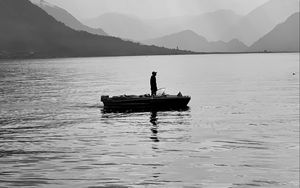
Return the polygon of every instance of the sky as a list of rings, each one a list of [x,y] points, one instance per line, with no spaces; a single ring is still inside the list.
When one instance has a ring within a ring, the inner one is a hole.
[[[219,9],[229,9],[234,11],[239,14],[244,15],[248,13],[252,10],[268,1],[269,0],[44,0],[46,1],[59,6],[65,9],[79,19],[82,20],[99,16],[99,15],[110,12],[135,15],[141,18],[152,18],[154,19],[159,18],[179,16],[194,15],[200,14],[206,12],[210,12],[215,11]]]

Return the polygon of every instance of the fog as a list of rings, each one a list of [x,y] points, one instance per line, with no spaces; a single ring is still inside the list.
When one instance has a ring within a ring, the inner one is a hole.
[[[246,14],[258,6],[259,6],[268,1],[269,0],[45,0],[51,3],[59,6],[67,10],[79,19],[83,19],[95,17],[108,12],[112,12],[135,15],[141,18],[160,18],[177,16],[192,15],[196,15],[201,13],[214,11],[220,9],[229,9],[234,11],[239,14]]]

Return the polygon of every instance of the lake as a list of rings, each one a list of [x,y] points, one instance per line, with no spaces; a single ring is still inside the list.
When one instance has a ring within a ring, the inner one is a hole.
[[[115,187],[119,188],[134,187],[236,188],[245,187],[299,188],[299,54],[248,54],[122,57],[51,59],[39,60],[0,60],[0,187]],[[171,94],[181,93],[192,97],[188,110],[126,113],[104,113],[100,95],[150,94],[150,77],[152,71],[157,71],[158,88],[166,88],[165,92]]]

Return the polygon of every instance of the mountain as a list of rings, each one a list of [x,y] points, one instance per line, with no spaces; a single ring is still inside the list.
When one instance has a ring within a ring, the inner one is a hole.
[[[299,52],[299,12],[298,12],[289,17],[286,21],[276,26],[272,31],[268,33],[252,45],[250,48],[251,51],[263,51],[284,52]]]
[[[156,38],[158,36],[162,36],[173,33],[179,32],[185,30],[191,30],[195,32],[204,37],[210,41],[215,41],[220,39],[224,32],[228,30],[242,18],[242,16],[237,14],[230,10],[217,10],[219,11],[205,13],[197,15],[189,16],[173,17],[165,18],[150,20],[144,20],[145,23],[155,29],[156,33],[156,37],[151,38]]]
[[[157,19],[141,19],[135,16],[113,13],[107,13],[95,18],[87,20],[83,22],[91,27],[98,27],[102,28],[111,35],[127,39],[141,41],[162,36],[173,33],[178,32],[185,30],[192,30],[203,36],[209,40],[218,40],[225,31],[226,31],[239,21],[243,17],[229,10],[218,10],[218,11],[200,14],[201,15],[191,16],[173,17]]]
[[[252,44],[256,41],[274,28],[278,24],[282,22],[288,18],[292,14],[299,11],[299,0],[271,0],[266,3],[252,11],[226,32],[223,35],[221,39],[225,41],[228,41],[234,38],[236,38],[248,45]]]
[[[200,36],[194,32],[190,30],[187,30],[180,32],[158,38],[148,40],[141,42],[145,44],[161,46],[175,49],[176,48],[185,49],[189,49],[193,51],[199,51],[199,45],[208,43],[208,42],[205,38]]]
[[[225,32],[238,22],[240,20],[241,20],[242,16],[237,14],[230,10],[218,10],[218,11],[206,13],[197,16],[191,17],[187,21],[185,25],[185,27],[189,29],[194,31],[200,35],[203,36],[210,41],[214,41],[219,40],[224,32]]]
[[[101,29],[100,28],[96,29],[83,25],[82,23],[65,10],[57,6],[50,4],[49,3],[44,1],[41,1],[35,4],[37,5],[58,21],[62,22],[63,23],[67,26],[73,29],[80,31],[85,31],[93,34],[102,35],[106,36],[107,34]]]
[[[130,15],[115,13],[107,13],[98,17],[89,19],[84,22],[86,24],[91,27],[98,27],[102,28],[111,35],[114,36],[126,39],[137,40],[135,41],[143,40],[149,38],[152,36],[154,31],[152,27],[148,25],[142,20],[134,16]]]
[[[177,48],[185,50],[189,50],[197,52],[245,52],[248,47],[236,39],[226,43],[221,41],[214,42],[210,42],[205,38],[190,30],[187,30],[180,32],[154,39],[144,41],[143,43],[146,44],[151,44],[164,47],[171,48]]]
[[[0,0],[0,56],[8,58],[17,57],[21,57],[22,58],[26,56],[35,57],[76,57],[99,56],[135,55],[174,54],[183,54],[190,53],[177,50],[173,50],[151,46],[142,45],[140,44],[122,40],[118,38],[112,37],[95,35],[82,31],[76,31],[59,22],[49,15],[39,7],[26,0]]]

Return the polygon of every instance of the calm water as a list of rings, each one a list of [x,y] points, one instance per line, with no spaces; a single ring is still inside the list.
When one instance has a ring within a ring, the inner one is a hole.
[[[247,54],[243,55],[210,55],[92,58],[8,61],[0,61],[0,187],[140,187],[177,187],[226,188],[255,187],[284,187],[288,188],[299,187],[299,54]],[[99,99],[101,95],[142,94],[149,93],[149,79],[153,70],[158,71],[157,79],[159,88],[167,88],[166,93],[176,94],[180,91],[184,94],[193,96],[188,111],[177,111],[128,113],[104,113]]]

